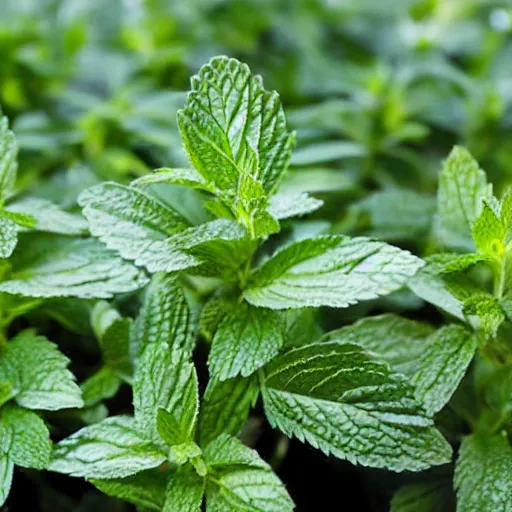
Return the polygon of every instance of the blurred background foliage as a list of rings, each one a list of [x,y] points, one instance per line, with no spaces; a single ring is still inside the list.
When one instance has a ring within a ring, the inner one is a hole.
[[[21,186],[70,207],[78,191],[100,179],[127,181],[158,166],[179,166],[185,163],[175,119],[176,110],[182,105],[189,78],[211,55],[226,54],[239,58],[263,75],[267,87],[280,91],[291,125],[297,130],[298,141],[287,186],[320,194],[327,204],[320,215],[341,232],[369,232],[389,240],[423,245],[428,233],[439,164],[454,144],[466,145],[490,175],[499,191],[512,175],[512,73],[511,4],[479,0],[172,0],[1,0],[0,7],[0,105],[11,119],[21,147]]]
[[[78,192],[102,179],[127,182],[155,168],[187,165],[176,123],[176,112],[183,104],[191,75],[213,55],[224,54],[241,59],[262,75],[266,86],[281,93],[290,125],[297,131],[297,143],[286,187],[310,192],[324,200],[326,205],[308,221],[289,225],[289,237],[324,231],[374,235],[424,255],[432,249],[431,231],[439,167],[455,143],[466,146],[487,172],[498,196],[512,178],[512,3],[479,0],[0,0],[0,106],[10,119],[21,149],[19,192],[48,198],[69,210],[75,209]],[[65,484],[53,474],[44,499],[26,510],[70,511],[128,510],[125,505],[101,498],[98,493],[87,494],[79,503],[51,490]],[[337,327],[363,315],[370,309],[410,311],[423,306],[421,301],[404,292],[344,310],[341,320],[339,313],[322,312],[324,328]],[[326,467],[313,458],[307,463],[310,474],[318,469],[322,489],[339,494],[339,474],[351,485],[350,473],[365,471],[337,461],[329,462],[342,472],[322,473]],[[389,496],[388,477],[395,488],[401,478],[368,471],[362,485],[372,486],[372,510],[380,510],[380,491]],[[298,504],[307,508],[308,477],[285,477]],[[177,202],[190,218],[202,214],[195,199],[175,190],[165,199]],[[304,464],[305,448],[294,446],[284,464],[284,473]],[[62,314],[72,330],[83,333],[76,318]],[[74,482],[78,494],[91,492],[86,484]],[[24,493],[22,484],[14,493],[13,503]],[[313,320],[299,330],[307,333]]]

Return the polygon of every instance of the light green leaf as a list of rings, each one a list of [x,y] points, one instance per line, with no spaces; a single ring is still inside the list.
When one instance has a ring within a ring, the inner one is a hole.
[[[83,406],[81,391],[72,374],[67,368],[69,361],[67,357],[60,353],[56,345],[43,336],[38,336],[33,330],[26,330],[16,336],[13,340],[8,343],[6,350],[0,354],[0,380],[8,380],[12,385],[16,401],[20,406],[31,409],[56,410],[66,408],[74,408]]]
[[[272,426],[277,427],[289,436],[294,436],[329,454],[363,465],[399,471],[417,471],[448,462],[451,456],[451,448],[435,428],[432,421],[414,398],[413,389],[403,377],[384,364],[374,361],[359,346],[332,342],[305,346],[292,350],[274,360],[266,369],[266,377],[262,390],[266,415]]]
[[[6,207],[6,211],[19,214],[28,215],[35,220],[34,230],[67,235],[82,235],[88,232],[87,223],[84,218],[78,215],[66,212],[50,201],[44,199],[28,197],[11,203]]]
[[[79,202],[88,221],[91,232],[111,249],[117,251],[123,258],[134,261],[138,266],[144,266],[152,273],[160,271],[172,272],[200,265],[201,261],[190,254],[189,250],[216,240],[237,240],[244,237],[245,233],[242,226],[232,221],[222,219],[191,228],[187,221],[177,212],[155,198],[136,188],[113,183],[105,183],[86,190],[79,196]]]
[[[111,367],[104,366],[81,384],[82,391],[83,395],[82,396],[85,407],[91,407],[106,399],[114,397],[117,393],[122,383],[121,379]]]
[[[245,298],[253,305],[274,309],[279,309],[326,306],[337,307],[346,307],[362,300],[373,299],[399,289],[424,265],[423,261],[407,252],[387,244],[364,238],[352,238],[341,236],[324,236],[314,239],[307,239],[292,244],[281,250],[254,272],[244,293]]]
[[[463,303],[450,290],[450,282],[454,282],[451,276],[443,276],[437,275],[427,266],[420,270],[413,278],[409,280],[407,284],[411,291],[424,300],[432,304],[460,320],[465,321],[465,316],[463,312]]]
[[[183,350],[189,354],[193,348],[194,341],[191,313],[180,282],[175,276],[158,272],[152,278],[151,283],[146,292],[145,300],[138,317],[133,326],[131,338],[132,350],[136,355],[149,344],[164,342],[168,343],[172,350]]]
[[[474,250],[474,245],[471,235],[473,223],[480,213],[483,206],[482,200],[492,196],[492,186],[487,184],[485,172],[479,168],[478,164],[465,148],[455,146],[445,162],[439,178],[438,202],[435,229],[436,236],[442,246],[459,250]]]
[[[477,337],[459,325],[448,325],[438,330],[432,337],[419,361],[416,373],[412,381],[416,388],[415,396],[424,406],[428,413],[432,415],[440,411],[444,405],[448,402],[460,383],[473,357],[478,344]]]
[[[261,77],[252,75],[248,67],[236,60],[216,56],[200,69],[199,74],[191,79],[191,89],[184,109],[178,112],[178,122],[183,141],[190,159],[194,166],[207,181],[211,181],[221,190],[236,190],[240,174],[247,174],[260,181],[267,192],[274,192],[281,182],[289,162],[295,135],[287,131],[285,118],[278,94],[274,92],[267,92],[263,87]]]
[[[11,256],[16,246],[18,239],[18,232],[20,231],[20,227],[12,220],[8,218],[0,216],[0,258],[7,258]]]
[[[137,430],[133,419],[125,416],[117,416],[107,418],[101,422],[81,429],[56,445],[49,470],[67,474],[71,476],[100,479],[123,478],[160,465],[167,459],[166,454],[151,442],[148,437]]]
[[[4,505],[7,498],[11,489],[14,465],[11,459],[7,453],[2,453],[0,456],[0,506]]]
[[[195,369],[187,354],[177,351],[171,352],[169,345],[163,342],[159,343],[154,342],[146,346],[137,364],[133,386],[133,401],[137,428],[156,443],[162,446],[162,442],[157,427],[157,415],[160,408],[174,415],[189,439],[193,438],[198,410],[198,385]]]
[[[15,189],[18,163],[17,165],[18,147],[14,134],[9,130],[7,117],[2,116],[0,119],[0,204],[3,204],[6,198],[12,195]]]
[[[454,508],[454,503],[452,486],[452,482],[448,479],[439,479],[428,480],[424,482],[415,483],[402,486],[394,495],[391,504],[390,512],[451,512]]]
[[[133,186],[144,186],[159,183],[163,183],[175,185],[180,185],[212,192],[215,193],[215,187],[211,184],[207,183],[203,176],[197,172],[194,168],[161,168],[137,179],[130,184]]]
[[[98,241],[93,239],[77,239],[63,236],[40,234],[27,234],[20,241],[12,257],[12,271],[7,280],[0,283],[0,291],[30,297],[68,297],[91,298],[110,298],[115,294],[133,291],[144,286],[149,281],[145,273],[120,258]]]
[[[286,316],[281,312],[260,308],[256,308],[244,302],[236,306],[223,317],[214,336],[208,362],[211,375],[222,381],[241,375],[245,377],[249,376],[277,355],[284,342],[286,322]]]
[[[415,240],[417,236],[425,235],[429,232],[435,210],[435,200],[429,195],[421,194],[411,190],[403,189],[391,189],[372,193],[356,203],[353,207],[356,211],[363,212],[368,215],[369,227],[369,234],[381,239],[394,240]]]
[[[481,212],[474,222],[472,229],[473,239],[478,250],[482,253],[501,262],[505,249],[503,243],[505,238],[506,232],[505,226],[502,224],[501,220],[488,204],[484,201],[483,207]]]
[[[439,253],[430,256],[425,259],[428,266],[428,271],[435,275],[440,274],[446,274],[464,271],[476,264],[485,260],[485,256],[479,253],[458,254],[454,253]]]
[[[199,476],[191,466],[188,465],[180,467],[170,475],[165,495],[165,501],[161,512],[200,512],[205,488],[205,479]]]
[[[322,207],[323,203],[324,202],[311,196],[305,192],[300,192],[298,193],[279,193],[271,197],[268,211],[274,218],[279,220],[283,219],[287,219],[292,217],[305,215],[313,212]]]
[[[248,378],[239,377],[222,382],[216,379],[210,379],[202,401],[199,428],[201,445],[205,446],[221,434],[225,433],[235,436],[240,433],[248,418],[251,408],[255,406],[259,393],[259,388],[256,376]]]
[[[5,405],[0,410],[0,437],[4,446],[4,451],[8,451],[9,457],[13,463],[24,468],[45,469],[50,461],[52,446],[48,429],[43,421],[35,412],[24,409],[15,405]],[[8,438],[8,449],[5,450],[5,442]]]
[[[316,142],[300,148],[294,151],[291,161],[292,165],[297,166],[309,166],[327,162],[349,158],[359,158],[364,156],[367,152],[363,145],[352,141],[341,141],[328,141]]]
[[[464,313],[468,318],[469,323],[477,330],[479,330],[488,338],[492,338],[496,337],[499,328],[506,319],[505,313],[498,299],[490,294],[481,293],[475,295],[464,301]]]
[[[135,505],[159,512],[161,511],[164,504],[164,497],[168,476],[166,472],[159,471],[158,469],[153,469],[140,472],[135,475],[119,479],[105,479],[107,480],[93,479],[89,480],[94,486],[107,495],[126,501]]]
[[[363,318],[356,323],[328,333],[323,337],[321,341],[335,341],[339,343],[348,343],[360,346],[367,351],[371,351],[380,360],[388,364],[398,372],[410,376],[414,374],[420,357],[426,349],[428,337],[432,334],[433,328],[427,324],[403,318],[393,314],[385,314],[378,316]]]
[[[206,447],[204,454],[208,469],[206,495],[208,512],[225,512],[233,510],[243,510],[247,512],[290,512],[294,509],[294,505],[284,486],[268,464],[261,459],[256,451],[247,447],[237,439],[226,435],[221,435]]]
[[[512,508],[512,448],[505,437],[500,435],[489,436],[476,434],[468,437],[463,440],[456,465],[455,478],[455,488],[457,492],[457,512],[472,512],[488,510],[495,512],[509,512]]]

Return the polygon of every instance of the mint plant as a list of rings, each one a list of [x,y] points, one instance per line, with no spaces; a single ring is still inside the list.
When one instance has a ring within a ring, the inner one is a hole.
[[[279,94],[265,90],[262,80],[236,59],[216,56],[201,68],[176,119],[190,167],[158,169],[127,184],[104,182],[85,189],[77,199],[84,217],[42,199],[16,196],[16,141],[3,118],[0,133],[2,250],[0,290],[1,321],[0,378],[1,500],[6,502],[15,465],[46,470],[85,479],[102,492],[148,510],[175,512],[223,511],[286,512],[296,507],[275,469],[255,451],[250,418],[261,411],[269,425],[284,436],[297,439],[330,456],[363,466],[404,473],[404,485],[395,493],[390,505],[393,512],[448,510],[487,510],[508,511],[512,506],[510,435],[512,431],[510,322],[512,318],[512,191],[496,198],[483,170],[464,148],[455,147],[440,172],[437,206],[425,199],[428,213],[398,230],[394,212],[382,207],[405,197],[400,190],[378,193],[357,207],[370,210],[374,227],[392,234],[432,232],[423,258],[373,237],[326,233],[323,226],[295,218],[315,214],[324,204],[319,198],[285,185],[296,134],[288,129]],[[98,364],[76,383],[63,352],[36,331],[41,314],[94,339],[99,352]],[[398,297],[421,299],[439,310],[431,324],[391,312],[367,316],[325,333],[319,320],[320,308],[331,308],[340,319],[351,309]],[[128,385],[132,387],[133,409],[111,412],[109,401]],[[68,410],[51,443],[49,429],[59,418],[34,412]],[[35,326],[11,337],[12,325],[22,318]]]

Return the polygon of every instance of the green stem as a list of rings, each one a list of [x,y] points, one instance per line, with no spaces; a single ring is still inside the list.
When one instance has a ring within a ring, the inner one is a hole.
[[[505,284],[506,266],[506,256],[504,255],[501,259],[501,261],[498,267],[498,272],[497,279],[495,279],[495,286],[494,295],[500,300],[503,296]]]

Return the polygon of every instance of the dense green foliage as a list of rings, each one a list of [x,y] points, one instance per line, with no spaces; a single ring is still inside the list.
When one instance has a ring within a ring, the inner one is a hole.
[[[317,510],[314,479],[333,477],[335,500],[357,499],[361,509],[412,512],[512,510],[512,179],[510,69],[512,12],[492,2],[466,1],[191,0],[172,2],[153,0],[7,0],[0,3],[0,437],[0,507],[20,511],[22,494],[33,495],[29,510],[73,511],[274,512]],[[321,459],[324,475],[314,475],[309,463]],[[346,477],[366,487],[358,496]],[[286,465],[299,452],[299,470]]]

